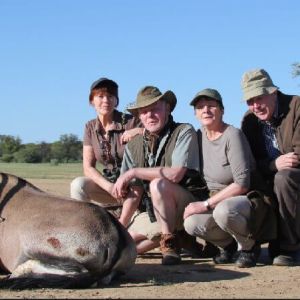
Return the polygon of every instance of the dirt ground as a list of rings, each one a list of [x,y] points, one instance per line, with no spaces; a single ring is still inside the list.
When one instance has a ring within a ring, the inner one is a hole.
[[[196,259],[185,256],[181,265],[175,266],[164,266],[160,264],[161,257],[159,251],[153,251],[137,258],[135,266],[125,275],[106,287],[81,290],[69,290],[43,289],[19,291],[0,290],[0,299],[7,299],[77,299],[81,298],[88,299],[168,299],[231,298],[300,298],[300,266],[290,267],[279,267],[270,265],[265,244],[257,266],[253,268],[245,269],[238,268],[234,265],[214,265],[211,259]],[[37,179],[29,181],[46,191],[66,196],[69,194],[69,180],[51,180]]]

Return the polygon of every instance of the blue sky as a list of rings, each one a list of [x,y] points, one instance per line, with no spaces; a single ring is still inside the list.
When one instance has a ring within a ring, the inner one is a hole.
[[[189,102],[198,91],[208,87],[217,89],[222,95],[225,107],[225,121],[239,128],[241,118],[246,109],[246,104],[241,101],[242,94],[240,84],[242,74],[249,69],[261,67],[269,72],[275,84],[284,92],[290,94],[300,94],[300,77],[293,78],[291,64],[300,60],[300,1],[296,0],[277,1],[263,0],[242,1],[238,0],[147,0],[13,0],[0,0],[0,134],[19,136],[23,143],[53,142],[58,140],[61,134],[75,134],[82,140],[84,125],[87,121],[95,117],[95,113],[88,103],[89,88],[92,82],[100,77],[109,77],[119,84],[120,103],[119,108],[122,112],[128,103],[133,102],[139,89],[145,85],[155,85],[163,91],[171,90],[176,94],[178,102],[174,112],[174,117],[177,121],[192,123],[197,129],[199,126]]]

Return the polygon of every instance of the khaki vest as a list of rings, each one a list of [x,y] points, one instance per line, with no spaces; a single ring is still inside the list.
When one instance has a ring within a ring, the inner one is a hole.
[[[199,172],[195,170],[187,170],[186,174],[179,184],[187,189],[194,194],[198,198],[206,197],[206,186],[205,182],[203,178]],[[168,139],[165,146],[161,153],[156,166],[168,167],[172,167],[172,156],[178,136],[183,128],[187,125],[183,123],[176,123],[175,128]],[[138,167],[146,167],[145,154],[142,135],[138,135],[132,140],[128,143],[128,147],[131,153],[132,159],[134,160],[134,164]]]

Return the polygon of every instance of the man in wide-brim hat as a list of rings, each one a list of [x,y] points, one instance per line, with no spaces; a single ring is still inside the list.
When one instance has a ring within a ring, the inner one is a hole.
[[[135,215],[128,229],[137,244],[138,253],[142,253],[160,246],[163,257],[162,264],[178,264],[181,260],[179,253],[180,246],[178,237],[179,232],[183,233],[183,212],[186,205],[195,200],[193,193],[195,189],[191,182],[192,177],[197,180],[197,185],[201,185],[201,177],[199,171],[199,152],[196,133],[192,125],[175,123],[171,114],[176,105],[176,96],[171,90],[163,93],[156,87],[147,85],[138,92],[136,102],[128,107],[128,111],[134,115],[138,116],[145,129],[143,135],[135,138],[126,145],[120,176],[114,186],[115,197],[123,201],[123,209],[120,221],[123,225],[127,226],[131,220],[132,216]],[[142,202],[135,201],[127,196],[129,188],[139,195]],[[146,211],[142,212],[136,210],[142,204],[146,206]],[[202,245],[198,244],[200,252]]]
[[[138,114],[138,109],[146,107],[161,100],[162,100],[168,103],[170,107],[170,111],[172,112],[177,104],[177,100],[175,94],[171,91],[169,90],[162,94],[158,88],[150,86],[147,86],[140,90],[140,91],[137,96],[136,102],[135,102],[131,104],[127,107],[127,110],[134,115]]]

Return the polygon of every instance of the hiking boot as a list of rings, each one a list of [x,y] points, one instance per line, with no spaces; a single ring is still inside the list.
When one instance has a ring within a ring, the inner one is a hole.
[[[220,249],[218,247],[211,243],[207,241],[206,242],[202,252],[200,258],[212,258],[220,254]]]
[[[184,256],[190,256],[195,258],[197,257],[201,257],[202,249],[203,251],[203,246],[202,244],[197,242],[196,237],[189,235],[186,231],[182,230],[181,230],[176,233],[177,245],[179,249],[181,249],[180,253]]]
[[[181,260],[180,254],[179,256],[180,250],[178,246],[177,247],[177,242],[176,235],[174,234],[161,234],[160,246],[160,250],[162,254],[163,258],[162,259],[162,264],[165,265],[173,265],[180,264]]]
[[[294,266],[296,261],[295,256],[294,258],[295,253],[294,252],[286,251],[280,251],[280,254],[273,259],[273,265],[280,266]]]
[[[245,268],[254,267],[256,264],[259,257],[261,251],[261,247],[259,244],[255,244],[250,250],[241,250],[235,262],[236,265],[240,268]]]
[[[220,250],[220,253],[213,258],[215,264],[228,264],[233,262],[233,257],[237,250],[237,243],[234,239],[232,242],[223,249]]]

